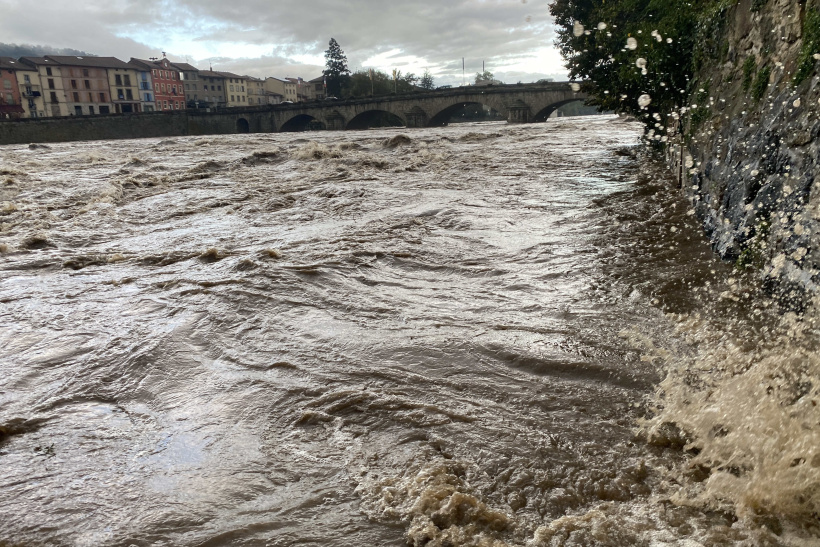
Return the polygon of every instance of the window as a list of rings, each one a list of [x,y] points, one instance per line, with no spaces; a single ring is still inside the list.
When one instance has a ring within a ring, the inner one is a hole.
[[[74,102],[80,102],[79,95],[79,93],[77,92],[73,92],[73,98]]]
[[[162,109],[162,105],[161,101],[157,101],[156,103],[157,109]]]
[[[102,93],[99,93],[100,102],[106,102],[106,98],[105,93],[101,92]],[[101,106],[100,113],[103,113],[102,108]]]
[[[58,103],[57,95],[56,92],[51,91],[50,94],[51,103]]]
[[[175,104],[175,109],[179,109],[180,108],[179,104],[180,103],[175,101],[174,106]]]
[[[211,88],[212,91],[215,91],[215,86],[212,85]]]
[[[46,68],[46,73],[48,76],[52,76],[52,69],[49,67]]]
[[[72,90],[73,89],[77,89],[77,82],[76,80],[72,80],[70,81],[71,85]]]
[[[115,77],[115,85],[117,86],[121,86],[123,85],[122,81],[122,77],[120,74],[116,74]]]
[[[31,83],[29,75],[24,75],[24,82],[25,84],[29,84]]]
[[[156,77],[157,75],[157,71],[158,70],[154,69],[152,71],[152,76]]]
[[[55,89],[54,80],[52,79],[48,79],[48,88],[51,89]]]
[[[131,86],[131,84],[130,75],[127,74],[123,76],[124,80],[124,86],[129,87],[127,86]]]
[[[161,90],[164,94],[165,90],[165,84],[163,84],[165,83],[161,84]]]
[[[175,85],[173,85],[173,94],[176,94],[177,92],[177,86]]]
[[[159,83],[155,83],[155,92],[158,93],[160,92],[160,85]]]
[[[234,100],[235,102],[234,95],[231,95],[231,99],[232,103]]]
[[[92,93],[88,93],[88,102],[94,102],[93,95]]]
[[[99,108],[100,114],[106,114],[106,115],[110,113],[110,108],[107,106],[100,106]]]
[[[87,78],[88,76],[89,78],[89,70],[87,69],[83,69],[82,72],[83,77]],[[92,108],[92,112],[93,114],[93,110]]]
[[[228,87],[231,89],[228,89],[232,92],[234,91],[234,87],[235,86],[231,85]]]
[[[245,92],[245,86],[241,86],[241,91],[244,92]]]
[[[6,89],[11,89],[11,81],[7,79],[4,79],[3,82],[3,87]]]
[[[75,106],[75,115],[80,116],[82,115],[82,107],[78,105],[79,106]]]
[[[84,85],[85,89],[91,89],[90,81],[88,80],[84,80]]]
[[[222,90],[222,86],[217,86],[217,90],[221,91]]]
[[[95,112],[94,106],[89,105],[89,114],[93,115]]]
[[[133,96],[132,91],[130,88],[128,88],[124,91],[126,91],[126,99],[129,100],[133,100]]]
[[[14,104],[14,99],[12,94],[10,93],[6,93],[5,97],[6,99],[6,104]]]

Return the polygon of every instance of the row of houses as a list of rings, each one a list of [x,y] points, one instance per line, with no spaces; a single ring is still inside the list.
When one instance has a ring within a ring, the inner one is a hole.
[[[112,57],[48,56],[40,57],[0,58],[0,119],[31,118],[167,111],[196,108],[244,107],[324,99],[325,89],[322,77],[307,81],[297,78],[257,78],[220,71],[200,70],[187,63],[172,62],[166,58],[145,60],[132,58],[127,62]]]

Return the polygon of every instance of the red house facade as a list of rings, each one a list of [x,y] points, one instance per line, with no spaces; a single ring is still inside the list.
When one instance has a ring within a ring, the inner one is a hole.
[[[21,103],[20,91],[15,70],[20,67],[13,58],[4,57],[0,57],[0,119],[5,118],[21,118],[25,111]]]
[[[184,90],[184,83],[180,75],[180,71],[166,58],[154,62],[142,61],[146,63],[151,63],[153,67],[151,75],[153,84],[157,111],[186,109],[186,102]]]

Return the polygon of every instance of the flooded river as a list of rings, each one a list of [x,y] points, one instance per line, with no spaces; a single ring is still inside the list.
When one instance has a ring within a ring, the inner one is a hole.
[[[714,258],[688,204],[665,173],[638,155],[640,127],[603,115],[530,125],[464,124],[432,129],[219,136],[0,147],[0,545],[303,546],[815,545],[820,483],[818,364],[808,319],[781,315],[748,280]]]

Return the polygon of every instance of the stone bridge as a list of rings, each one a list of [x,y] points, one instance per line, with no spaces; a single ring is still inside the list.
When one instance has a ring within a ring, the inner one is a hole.
[[[0,122],[0,145],[43,142],[161,137],[195,135],[297,131],[315,125],[328,129],[363,129],[389,118],[392,124],[410,127],[446,126],[452,114],[467,105],[478,104],[489,107],[505,116],[509,123],[544,122],[555,109],[570,102],[586,100],[587,96],[572,90],[568,82],[554,83],[458,87],[427,92],[371,98],[282,105],[230,108],[210,112],[203,110],[184,110],[165,112],[11,120]]]
[[[358,99],[271,106],[271,124],[274,131],[294,131],[302,129],[311,122],[319,122],[328,130],[361,129],[368,127],[373,120],[388,113],[407,127],[426,127],[446,125],[451,115],[467,105],[478,104],[490,107],[505,117],[509,123],[525,123],[545,121],[554,110],[567,103],[586,100],[587,95],[573,91],[568,82],[550,82],[548,83],[458,87],[429,92]],[[255,131],[252,125],[237,112],[237,132]]]

